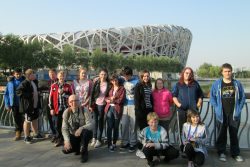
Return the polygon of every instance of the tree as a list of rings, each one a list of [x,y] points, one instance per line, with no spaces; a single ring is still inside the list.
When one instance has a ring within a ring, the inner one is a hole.
[[[205,63],[201,65],[197,71],[197,75],[201,77],[210,78],[216,78],[220,77],[220,67],[218,66],[212,66],[214,65],[207,63]]]

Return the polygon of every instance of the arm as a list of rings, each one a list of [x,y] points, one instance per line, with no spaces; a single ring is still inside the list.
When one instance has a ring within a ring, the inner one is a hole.
[[[33,95],[31,94],[33,93],[25,91],[26,87],[25,84],[28,82],[23,81],[18,87],[16,90],[16,92],[17,96],[21,96],[25,98],[28,98]]]
[[[215,83],[213,83],[211,88],[210,91],[210,102],[213,107],[217,106],[217,98],[216,100],[217,96],[216,94],[217,94],[215,87]]]
[[[10,84],[8,83],[5,90],[4,97],[5,107],[8,111],[9,110],[11,105],[10,104],[10,97],[9,88]]]
[[[69,113],[68,109],[66,109],[63,114],[62,129],[62,133],[64,140],[64,141],[68,141],[69,143],[70,139],[70,135],[69,128],[70,126],[68,122],[69,117]]]
[[[239,106],[241,110],[242,110],[242,109],[244,106],[246,98],[245,95],[243,87],[241,83],[239,82],[238,81],[239,91],[239,102],[240,100]]]
[[[198,139],[197,137],[196,142],[200,145],[206,145],[208,141],[209,136],[209,132],[207,127],[205,125],[201,127],[204,128],[204,133],[200,136],[198,136]]]
[[[178,84],[177,82],[173,89],[172,93],[173,99],[174,104],[179,108],[181,107],[181,103],[179,101],[177,97],[178,97],[179,91],[177,83]]]
[[[120,104],[124,102],[125,96],[125,90],[122,86],[119,91],[119,93],[116,97],[115,95],[114,101],[113,99],[114,104]]]

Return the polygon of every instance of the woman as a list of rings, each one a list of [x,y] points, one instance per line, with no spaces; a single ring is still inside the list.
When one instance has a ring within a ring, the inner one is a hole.
[[[155,81],[155,88],[152,93],[153,101],[154,107],[153,105],[154,112],[156,112],[159,117],[159,125],[160,125],[166,129],[168,132],[168,128],[171,116],[170,106],[172,105],[173,101],[172,95],[170,91],[164,87],[164,83],[163,79],[159,78]]]
[[[177,107],[177,111],[179,123],[179,134],[181,134],[183,124],[186,122],[187,118],[186,114],[188,109],[192,109],[197,110],[201,107],[202,103],[203,93],[199,84],[194,78],[194,74],[192,69],[189,67],[187,67],[182,70],[179,81],[176,84],[174,88],[172,93],[173,97],[173,101]]]
[[[91,93],[92,85],[92,81],[88,79],[87,78],[87,70],[84,68],[80,68],[79,71],[79,78],[78,80],[74,80],[72,84],[73,91],[75,95],[79,97],[80,102],[80,106],[85,110],[83,111],[87,111],[89,106],[88,106]]]
[[[205,144],[206,144],[208,136],[208,131],[205,125],[201,122],[201,118],[200,117],[199,112],[189,109],[188,111],[187,118],[187,122],[183,124],[182,138],[183,144],[181,147],[182,151],[187,155],[189,161],[188,162],[188,167],[200,166],[204,164],[205,158],[207,156],[207,152]]]
[[[109,92],[108,97],[105,98],[106,104],[107,102],[105,109],[105,113],[107,113],[107,135],[108,147],[110,152],[114,152],[114,150],[116,147],[116,143],[118,138],[119,132],[119,124],[122,114],[123,103],[125,98],[125,89],[124,87],[119,85],[118,78],[119,77],[115,74],[113,74],[110,79],[110,81],[112,85],[112,87]],[[112,131],[113,133],[113,139],[112,136]]]
[[[102,69],[99,73],[99,79],[94,82],[91,95],[90,104],[89,110],[94,112],[95,126],[93,133],[93,137],[92,141],[91,146],[94,146],[96,148],[101,146],[101,140],[103,131],[104,121],[104,109],[106,104],[105,99],[105,98],[108,94],[110,88],[110,84],[108,80],[108,72],[106,69]]]
[[[147,126],[147,115],[148,113],[153,111],[153,107],[152,100],[153,102],[152,95],[152,88],[149,71],[145,70],[141,72],[140,77],[140,81],[135,87],[135,109],[136,121],[140,129],[141,130]]]

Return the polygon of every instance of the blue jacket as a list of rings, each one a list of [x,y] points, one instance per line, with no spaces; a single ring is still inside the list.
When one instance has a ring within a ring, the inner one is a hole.
[[[15,91],[16,89],[20,84],[24,79],[25,81],[25,77],[21,77],[18,79],[17,79],[14,77],[7,83],[5,92],[4,97],[5,104],[5,108],[8,108],[14,106],[19,106],[19,97],[17,96]]]
[[[173,89],[172,93],[173,97],[176,97],[181,104],[181,107],[178,109],[183,111],[185,111],[189,109],[197,109],[197,103],[199,98],[203,98],[203,93],[201,88],[198,82],[196,81],[195,80],[192,84],[188,85],[184,84],[179,84],[181,83],[177,82]]]
[[[223,122],[223,118],[222,103],[221,94],[222,78],[214,82],[210,91],[210,102],[214,109],[216,115],[216,119],[221,122]],[[235,89],[235,106],[233,114],[233,119],[236,120],[240,119],[242,109],[244,105],[245,101],[245,95],[244,90],[241,83],[237,80],[235,80],[233,79],[232,81],[234,85]]]

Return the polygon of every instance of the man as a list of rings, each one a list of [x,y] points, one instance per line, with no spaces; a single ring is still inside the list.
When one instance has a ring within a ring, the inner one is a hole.
[[[5,107],[7,111],[12,111],[13,113],[14,120],[15,124],[15,135],[14,140],[16,141],[21,139],[21,133],[23,130],[23,117],[21,113],[19,111],[19,97],[17,96],[15,91],[22,81],[26,79],[25,78],[21,73],[21,69],[18,69],[14,70],[14,77],[11,77],[6,86],[5,94],[4,95]]]
[[[126,91],[126,96],[123,109],[123,113],[121,122],[122,126],[121,133],[121,144],[120,151],[125,151],[128,147],[128,151],[132,153],[133,152],[135,151],[137,142],[136,128],[135,109],[134,94],[134,90],[136,85],[139,81],[138,78],[133,76],[133,72],[131,68],[129,67],[125,67],[122,72],[125,80],[124,83],[124,87]]]
[[[74,95],[71,95],[68,100],[69,106],[64,112],[63,115],[62,132],[64,140],[64,149],[62,150],[64,154],[68,154],[74,152],[77,156],[81,151],[81,162],[83,163],[87,161],[88,159],[88,144],[92,137],[92,132],[91,130],[93,129],[94,123],[91,118],[89,111],[83,111],[80,105],[78,96]]]
[[[26,79],[20,84],[16,90],[16,94],[20,97],[20,112],[23,113],[25,118],[23,126],[25,138],[24,137],[24,142],[28,144],[32,143],[32,139],[30,135],[30,126],[32,127],[33,135],[33,139],[43,139],[43,138],[38,132],[38,124],[39,110],[38,110],[40,106],[39,102],[38,89],[37,90],[38,83],[36,79],[36,77],[32,69],[29,69],[25,71],[25,75]]]
[[[211,104],[214,108],[215,113],[216,117],[217,135],[216,145],[217,151],[219,155],[219,160],[226,161],[226,155],[225,155],[227,140],[227,128],[229,129],[230,141],[230,147],[231,155],[235,160],[239,162],[243,161],[243,158],[239,155],[240,153],[239,145],[238,136],[237,136],[240,123],[241,113],[243,107],[245,102],[245,96],[243,87],[239,81],[232,78],[232,67],[229,63],[222,64],[221,70],[222,78],[214,82],[211,89],[210,94],[210,100]]]

